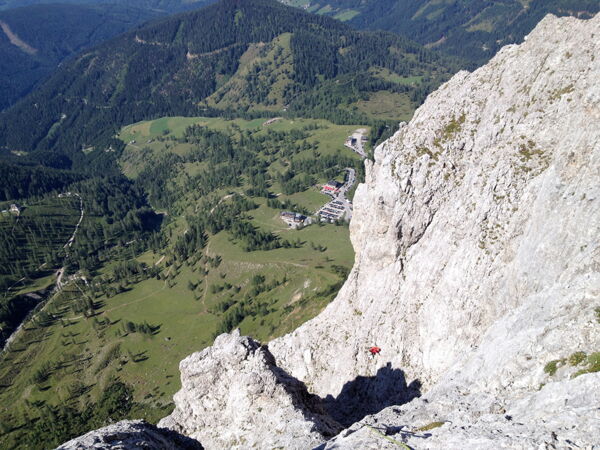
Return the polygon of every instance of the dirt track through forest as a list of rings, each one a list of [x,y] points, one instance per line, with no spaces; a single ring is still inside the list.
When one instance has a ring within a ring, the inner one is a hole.
[[[0,27],[8,38],[11,43],[19,48],[26,53],[31,55],[35,55],[38,51],[38,50],[34,48],[19,38],[19,36],[14,33],[6,22],[0,21]]]

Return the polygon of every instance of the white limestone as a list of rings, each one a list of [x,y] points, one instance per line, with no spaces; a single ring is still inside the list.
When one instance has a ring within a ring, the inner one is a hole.
[[[57,450],[79,450],[132,449],[161,450],[202,450],[203,448],[197,441],[180,435],[170,430],[160,429],[142,420],[130,421],[124,420],[91,432],[60,445]]]
[[[597,392],[592,392],[597,375],[584,375],[572,381],[571,375],[582,367],[564,367],[551,376],[542,370],[550,360],[565,358],[577,351],[600,352],[600,328],[595,311],[600,304],[600,15],[589,21],[549,16],[533,31],[524,44],[505,47],[491,62],[473,73],[461,72],[429,97],[410,122],[375,151],[375,163],[367,165],[367,181],[357,189],[351,234],[357,260],[348,280],[336,299],[316,318],[269,345],[279,365],[319,395],[336,395],[357,376],[373,376],[384,364],[405,371],[409,383],[418,378],[427,396],[431,418],[460,414],[463,420],[486,429],[481,415],[522,407],[523,422],[538,423],[507,442],[508,446],[526,447],[570,418],[592,428],[555,431],[557,441],[570,438],[585,446],[600,442]],[[560,415],[536,401],[551,386],[558,396],[567,395]],[[416,447],[443,447],[454,441],[413,439]],[[372,361],[365,348],[376,344],[382,348],[381,356]],[[397,424],[412,425],[406,418],[398,417]],[[502,412],[487,421],[504,420]],[[574,405],[570,400],[577,391],[580,395]],[[367,429],[361,431],[371,438],[376,434]]]
[[[303,449],[310,448],[338,433],[342,427],[326,415],[320,406],[320,399],[309,394],[303,384],[275,366],[274,359],[266,347],[247,337],[240,337],[238,330],[231,334],[223,334],[217,337],[212,347],[191,355],[180,363],[182,389],[173,397],[176,407],[172,414],[160,421],[159,426],[168,428],[198,440],[208,449],[257,448],[272,448]]]
[[[292,333],[270,343],[268,349],[236,333],[218,337],[214,346],[181,361],[182,389],[175,397],[176,410],[159,424],[197,439],[207,448],[311,448],[354,449],[399,448],[391,439],[418,448],[597,448],[600,443],[600,373],[576,374],[589,368],[587,360],[572,366],[567,359],[576,352],[600,352],[600,73],[600,15],[589,21],[547,16],[522,45],[507,46],[485,66],[472,73],[461,72],[429,97],[410,122],[376,150],[374,163],[367,162],[367,181],[357,189],[351,235],[357,262],[339,295],[321,314]],[[309,391],[320,396],[331,415],[349,427],[327,442],[339,428],[298,380],[306,383]],[[381,355],[371,358],[366,350],[374,344],[382,348]],[[551,360],[566,360],[554,371],[543,370]]]

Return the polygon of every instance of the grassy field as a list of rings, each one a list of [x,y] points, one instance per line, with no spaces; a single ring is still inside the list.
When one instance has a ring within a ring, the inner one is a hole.
[[[247,220],[261,231],[276,234],[280,239],[294,243],[295,247],[248,251],[227,230],[210,235],[205,247],[184,260],[174,259],[171,247],[189,228],[187,216],[206,200],[192,191],[183,191],[167,217],[162,232],[168,238],[165,249],[144,252],[136,256],[136,261],[145,264],[145,274],[117,282],[114,273],[127,259],[109,261],[95,273],[89,289],[82,280],[73,280],[46,304],[40,319],[31,320],[8,351],[0,356],[0,424],[13,431],[0,438],[0,447],[18,446],[19,424],[42,413],[47,406],[68,405],[78,410],[97,401],[109,384],[117,378],[133,388],[136,405],[131,415],[154,422],[169,413],[173,395],[180,387],[178,364],[186,356],[211,344],[216,334],[239,312],[234,327],[265,342],[292,330],[321,311],[334,296],[352,265],[354,258],[347,226],[313,225],[293,231],[279,217],[280,210],[269,207],[266,198],[251,198],[257,207],[244,213]],[[190,124],[199,124],[218,130],[246,130],[253,135],[267,135],[269,130],[280,131],[305,130],[311,147],[292,156],[300,159],[343,152],[354,159],[359,157],[342,145],[346,137],[361,126],[338,126],[322,120],[279,120],[264,126],[268,118],[252,120],[171,117],[129,125],[122,130],[120,138],[128,144],[120,162],[125,174],[135,178],[151,158],[171,152],[184,157],[190,150],[189,144],[176,141]],[[290,200],[314,212],[328,200],[317,185],[291,195],[278,195],[279,200]],[[183,178],[208,170],[205,162],[182,163],[172,181],[179,184]],[[246,180],[240,187],[217,189],[210,195],[227,202],[232,192],[244,193]],[[85,316],[75,306],[86,299],[93,301],[93,314]],[[288,163],[277,158],[268,171],[283,171]],[[44,381],[35,380],[40,371],[48,372]],[[131,331],[147,324],[149,332]],[[40,286],[53,280],[38,280]],[[270,189],[278,194],[276,182]],[[321,183],[326,177],[316,176]]]
[[[334,18],[343,22],[348,21],[360,14],[360,12],[355,10],[345,10],[343,11],[338,13],[334,15]]]
[[[291,330],[319,312],[331,298],[318,294],[341,279],[332,269],[333,264],[350,268],[353,262],[353,253],[348,241],[348,228],[331,225],[308,227],[296,233],[290,231],[262,206],[256,213],[256,222],[264,223],[264,228],[279,232],[283,235],[291,234],[307,243],[301,248],[251,252],[243,252],[224,231],[211,238],[205,252],[207,256],[221,256],[223,261],[216,269],[202,264],[163,267],[164,280],[148,279],[128,286],[126,291],[111,298],[101,295],[94,299],[96,306],[95,316],[87,318],[70,310],[68,304],[81,294],[75,283],[47,305],[47,310],[59,319],[44,327],[31,324],[0,362],[0,381],[1,417],[32,404],[53,404],[61,399],[69,398],[73,386],[81,382],[87,387],[86,394],[70,401],[78,407],[97,398],[112,377],[117,376],[135,389],[135,401],[144,405],[145,417],[153,421],[164,415],[174,393],[180,388],[178,366],[180,359],[210,344],[222,314],[216,306],[228,300],[243,300],[252,287],[252,277],[263,275],[267,284],[274,281],[282,283],[258,295],[255,300],[265,304],[264,312],[247,316],[239,325],[242,332],[266,341]],[[139,333],[126,333],[122,324],[128,322],[147,323],[156,328],[155,334],[150,336]],[[45,365],[56,367],[46,384],[36,385],[30,376]],[[159,255],[147,253],[140,256],[140,260],[152,264],[160,260]],[[225,283],[241,289],[236,293],[230,288],[216,293],[211,288]],[[119,346],[119,356],[107,362],[108,350]],[[321,246],[326,250],[316,250],[312,247]],[[189,282],[196,286],[190,290]]]
[[[365,101],[361,100],[355,104],[359,110],[364,112],[375,118],[382,119],[393,119],[401,121],[410,121],[414,112],[414,108],[410,100],[406,94],[395,93],[386,91],[380,91],[370,95],[369,99]]]
[[[266,134],[267,130],[282,131],[289,131],[295,129],[301,129],[308,125],[318,125],[318,129],[310,131],[311,138],[319,143],[318,150],[324,154],[346,149],[343,144],[346,137],[358,128],[367,128],[361,125],[337,125],[325,120],[317,119],[280,119],[268,125],[262,125],[272,117],[261,118],[252,120],[238,119],[229,120],[221,118],[197,117],[167,117],[149,121],[145,121],[123,127],[118,137],[126,143],[136,140],[136,143],[128,146],[133,150],[139,147],[146,146],[153,149],[165,150],[165,143],[156,139],[168,135],[176,137],[181,137],[188,126],[193,125],[199,125],[218,130],[226,130],[233,126],[245,130],[253,131],[259,134]]]
[[[402,77],[384,68],[373,68],[368,70],[375,76],[384,80],[393,82],[394,83],[402,85],[410,85],[417,84],[421,82],[423,77],[421,76]]]
[[[120,161],[121,168],[126,175],[132,178],[136,178],[147,162],[153,156],[169,152],[184,156],[191,150],[189,144],[166,140],[171,137],[177,138],[183,136],[185,129],[191,125],[201,125],[214,130],[227,131],[233,128],[250,131],[257,136],[267,135],[268,131],[289,132],[293,130],[302,130],[308,127],[317,127],[308,131],[310,135],[307,141],[315,146],[318,155],[332,155],[338,152],[359,161],[359,156],[343,145],[346,138],[358,128],[369,128],[359,125],[337,125],[325,120],[309,119],[280,119],[266,125],[269,117],[251,120],[196,117],[192,118],[180,117],[171,117],[137,123],[124,127],[118,137],[128,144]],[[316,186],[306,191],[286,196],[280,196],[280,200],[288,199],[314,212],[321,206],[328,201],[328,197],[319,193],[320,187]],[[204,163],[185,163],[185,172],[190,176],[196,175],[205,169]],[[268,169],[270,174],[285,171],[284,161],[275,160]],[[311,149],[297,154],[295,158],[300,159],[314,157],[315,153]],[[274,183],[271,190],[277,194],[281,193],[278,183]],[[323,183],[328,180],[324,177],[319,177],[318,182]],[[369,102],[365,102],[365,108],[368,109]],[[229,192],[220,192],[221,197]]]

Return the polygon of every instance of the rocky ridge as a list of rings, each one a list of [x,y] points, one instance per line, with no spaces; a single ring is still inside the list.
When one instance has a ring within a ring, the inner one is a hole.
[[[411,121],[375,151],[375,163],[367,163],[367,181],[357,189],[351,232],[357,262],[338,296],[319,316],[265,347],[237,334],[219,336],[214,346],[189,357],[181,363],[183,389],[175,396],[176,410],[159,424],[200,440],[207,448],[288,446],[328,448],[398,448],[400,441],[416,448],[546,448],[591,447],[600,441],[600,372],[600,331],[600,83],[600,15],[588,21],[550,16],[543,20],[522,45],[505,47],[487,65],[472,73],[461,72],[430,96]],[[350,427],[326,442],[338,425],[320,409],[321,404],[337,420]],[[366,349],[373,344],[382,347],[381,355],[371,359]],[[307,393],[304,384],[323,401]]]
[[[170,430],[159,428],[142,420],[122,421],[88,433],[59,446],[57,450],[78,450],[101,449],[131,449],[164,450],[200,450],[204,449],[197,441],[178,434]]]
[[[239,330],[229,334],[223,334],[216,338],[213,346],[189,356],[180,363],[182,389],[174,395],[175,409],[171,415],[161,420],[158,425],[201,441],[208,448],[273,448],[302,449],[311,448],[340,432],[342,427],[328,416],[321,407],[319,398],[308,393],[304,384],[293,378],[276,366],[275,360],[267,348],[249,337],[240,337]]]
[[[357,189],[351,235],[356,254],[355,266],[338,297],[318,317],[269,345],[280,366],[309,386],[317,395],[336,395],[357,377],[367,375],[382,386],[378,371],[387,365],[403,372],[408,380],[418,380],[428,395],[396,413],[383,412],[390,431],[399,425],[418,427],[436,422],[453,422],[433,430],[429,440],[403,435],[410,444],[426,448],[444,447],[460,438],[462,448],[491,445],[489,430],[516,427],[506,416],[517,418],[522,428],[506,438],[506,445],[521,447],[547,438],[563,445],[568,441],[584,446],[600,441],[597,383],[600,379],[599,373],[570,377],[598,363],[600,347],[600,241],[600,58],[600,15],[588,21],[547,16],[521,45],[504,47],[491,62],[473,73],[461,72],[429,97],[410,122],[375,151],[375,163],[367,163],[367,181]],[[373,431],[367,427],[329,445],[354,447],[360,433],[373,440]],[[376,344],[382,348],[381,356],[372,361],[364,348]],[[480,425],[467,437],[461,426],[466,423]],[[368,389],[364,390],[364,403],[378,405]]]

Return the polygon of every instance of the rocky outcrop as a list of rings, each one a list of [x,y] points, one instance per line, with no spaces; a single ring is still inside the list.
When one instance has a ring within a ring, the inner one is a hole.
[[[59,446],[57,450],[122,449],[172,450],[202,450],[202,446],[195,440],[179,435],[171,430],[161,429],[142,420],[135,421],[122,421],[88,433]]]
[[[591,374],[578,377],[571,381],[550,383],[538,391],[531,392],[518,399],[497,397],[477,391],[473,392],[461,383],[440,386],[423,397],[401,407],[390,407],[353,425],[328,442],[323,449],[398,449],[399,443],[407,443],[411,448],[428,449],[477,449],[500,448],[519,449],[542,448],[596,448],[600,434],[600,414],[597,407],[600,402],[600,393],[597,387],[600,382],[600,374]]]
[[[208,448],[270,448],[303,449],[310,448],[341,431],[341,426],[326,415],[320,406],[320,399],[308,393],[303,383],[291,377],[275,365],[275,360],[267,348],[249,337],[240,337],[238,330],[230,334],[219,335],[211,347],[187,357],[180,364],[182,388],[174,397],[176,407],[172,414],[161,421],[158,426],[169,428],[198,440]]]
[[[305,383],[316,395],[337,397],[359,377],[368,378],[393,394],[395,372],[410,385],[418,380],[426,399],[415,401],[392,420],[388,410],[389,427],[420,425],[442,420],[481,428],[483,437],[495,426],[511,435],[506,444],[543,442],[541,436],[585,446],[597,441],[600,432],[597,420],[592,432],[567,429],[576,420],[587,422],[597,417],[597,397],[590,392],[598,375],[585,375],[571,380],[576,372],[589,370],[600,352],[600,240],[600,38],[600,16],[588,21],[548,16],[523,44],[505,47],[491,62],[473,73],[461,72],[430,96],[411,121],[375,151],[375,163],[367,163],[367,180],[357,189],[351,235],[356,254],[355,266],[337,298],[315,319],[268,345],[282,368]],[[367,384],[360,393],[370,413],[385,394],[380,388],[375,396]],[[443,440],[408,438],[415,446],[444,446]],[[538,424],[521,430],[504,416],[515,409],[520,424]],[[382,347],[381,355],[372,360],[365,349],[374,344]],[[381,440],[372,429],[364,427],[365,436]],[[438,429],[457,431],[457,426],[446,425]],[[466,432],[458,432],[455,439],[462,439]],[[384,379],[378,375],[385,366]]]
[[[213,346],[181,362],[182,390],[175,396],[176,410],[159,424],[199,440],[208,448],[309,448],[323,442],[318,448],[396,448],[404,442],[415,448],[583,448],[597,445],[600,430],[600,240],[600,16],[588,21],[547,16],[522,45],[505,47],[490,63],[472,73],[461,72],[430,96],[411,121],[375,151],[375,163],[367,162],[366,183],[358,187],[350,233],[356,253],[356,264],[336,299],[317,317],[266,347],[237,333],[219,336]],[[381,353],[372,359],[367,350],[372,344],[381,347]],[[328,441],[340,428],[330,416],[350,427]]]

